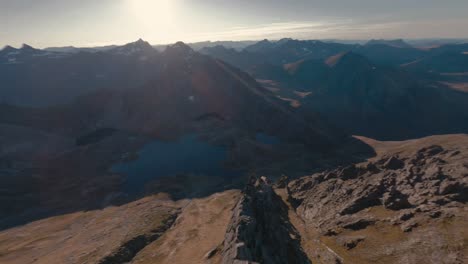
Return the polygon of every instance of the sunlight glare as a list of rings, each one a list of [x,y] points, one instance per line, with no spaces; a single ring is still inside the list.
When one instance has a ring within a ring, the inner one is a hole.
[[[127,0],[129,8],[135,18],[141,23],[146,26],[171,26],[173,19],[173,5],[171,0]]]

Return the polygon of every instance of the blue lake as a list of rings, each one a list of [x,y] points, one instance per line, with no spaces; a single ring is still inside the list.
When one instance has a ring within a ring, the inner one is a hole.
[[[125,191],[129,193],[136,193],[142,191],[145,184],[159,177],[170,176],[174,176],[180,174],[189,174],[213,176],[229,176],[234,174],[234,171],[226,168],[223,164],[227,157],[227,149],[223,147],[214,146],[198,139],[196,135],[188,135],[174,142],[170,142],[155,140],[145,145],[140,151],[136,160],[117,164],[111,167],[111,171],[126,175]]]

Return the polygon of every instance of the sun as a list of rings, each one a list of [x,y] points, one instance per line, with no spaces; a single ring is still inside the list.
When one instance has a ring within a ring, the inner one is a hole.
[[[169,0],[127,0],[128,4],[128,10],[132,13],[133,17],[141,23],[146,26],[170,26],[173,22],[173,16],[174,12],[173,7],[173,1]]]
[[[179,33],[180,15],[177,15],[178,8],[177,4],[179,0],[125,0],[126,4],[125,8],[128,13],[128,18],[132,20],[138,36],[144,38],[149,41],[154,41],[159,43],[172,42],[179,39]]]

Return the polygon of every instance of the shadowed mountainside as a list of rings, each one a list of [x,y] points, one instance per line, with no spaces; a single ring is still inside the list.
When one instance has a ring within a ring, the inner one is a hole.
[[[397,68],[376,65],[362,56],[352,52],[347,52],[330,57],[325,60],[303,60],[280,67],[265,65],[254,69],[253,77],[263,80],[264,85],[282,99],[288,101],[297,108],[296,111],[306,116],[310,113],[318,113],[328,121],[338,127],[344,128],[347,133],[368,136],[381,139],[404,139],[413,138],[435,134],[458,133],[468,131],[468,124],[467,106],[468,94],[450,88],[443,84],[421,80],[409,73]]]
[[[372,155],[372,150],[366,145],[329,126],[316,115],[306,120],[292,112],[288,104],[277,98],[247,74],[227,64],[196,52],[183,43],[177,43],[151,58],[147,57],[141,66],[155,65],[144,70],[151,76],[142,84],[126,88],[126,84],[109,88],[99,88],[78,97],[68,104],[44,107],[29,107],[1,104],[0,122],[5,126],[3,132],[13,139],[2,142],[1,164],[8,192],[2,193],[2,227],[12,226],[47,216],[125,203],[146,194],[167,192],[175,199],[190,197],[204,197],[215,192],[241,186],[246,172],[253,170],[276,177],[287,171],[297,176],[325,167],[361,160]],[[219,167],[237,171],[236,175],[210,175],[210,170],[179,174],[169,169],[166,176],[156,173],[151,177],[151,168],[136,168],[150,175],[145,180],[135,180],[137,192],[128,193],[124,187],[134,173],[119,173],[112,170],[113,166],[138,159],[142,149],[155,140],[185,144],[181,138],[192,134],[197,140],[222,149],[227,157]],[[151,51],[142,40],[101,53],[92,53],[85,56],[117,56],[134,57]],[[44,148],[52,145],[57,147],[38,152],[33,144],[41,137],[45,139]],[[259,134],[274,138],[276,143],[258,141]],[[15,136],[15,131],[22,131]]]

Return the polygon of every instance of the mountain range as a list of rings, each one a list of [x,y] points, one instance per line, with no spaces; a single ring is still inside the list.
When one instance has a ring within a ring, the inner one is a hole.
[[[141,39],[128,44],[94,48],[60,48],[38,49],[25,45],[18,49],[8,46],[0,52],[0,263],[358,263],[463,263],[467,255],[466,208],[468,184],[468,89],[468,48],[466,44],[449,44],[420,49],[401,40],[372,40],[362,44],[354,44],[285,38],[277,41],[178,43],[156,47]]]
[[[239,52],[221,47],[205,48],[203,52],[227,61],[248,72],[258,80],[268,86],[279,97],[296,106],[297,111],[306,115],[310,112],[319,114],[331,124],[345,129],[347,133],[363,135],[381,139],[405,139],[436,134],[467,132],[466,93],[462,88],[466,83],[465,73],[468,69],[464,63],[468,61],[463,51],[467,48],[464,44],[442,46],[428,51],[413,48],[408,45],[399,45],[389,44],[382,41],[371,41],[364,46],[356,45],[332,44],[315,41],[304,41],[285,39],[277,42],[262,41]],[[400,39],[391,43],[403,43]]]

